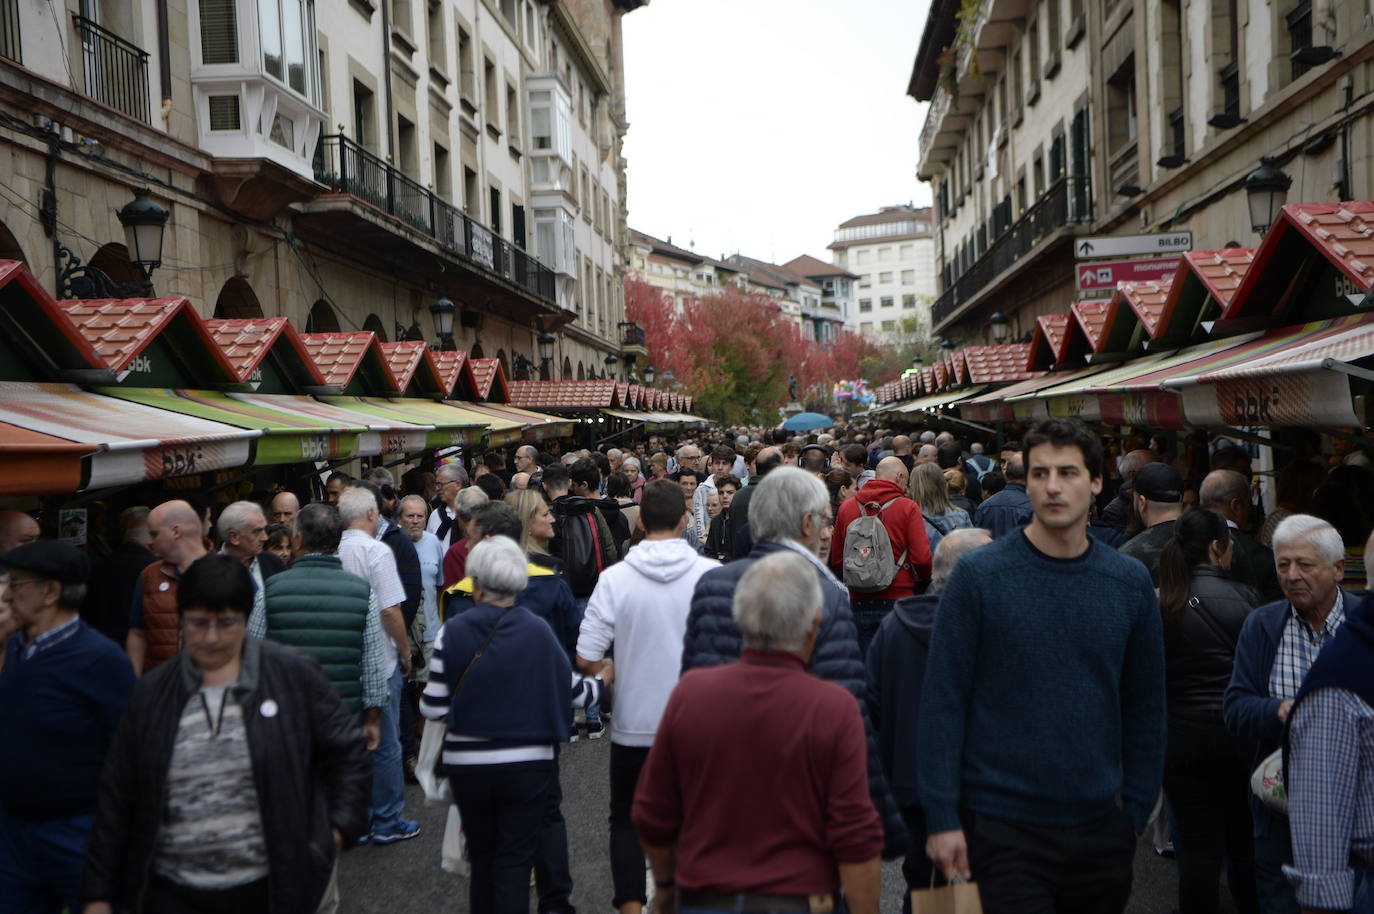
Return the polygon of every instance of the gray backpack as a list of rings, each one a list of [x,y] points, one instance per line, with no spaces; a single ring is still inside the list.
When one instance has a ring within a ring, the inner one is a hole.
[[[851,590],[862,593],[878,592],[888,588],[906,560],[906,550],[894,561],[891,542],[880,517],[898,499],[894,498],[880,507],[875,503],[859,502],[859,515],[846,527],[842,571],[844,584]]]

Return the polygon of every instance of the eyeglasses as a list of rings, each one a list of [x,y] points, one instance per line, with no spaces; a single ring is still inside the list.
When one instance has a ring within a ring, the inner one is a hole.
[[[213,630],[218,631],[231,632],[244,624],[245,620],[239,616],[226,615],[218,618],[205,618],[183,619],[183,628],[188,632],[203,636]]]
[[[43,583],[47,583],[49,579],[41,578],[26,578],[16,579],[10,578],[5,582],[5,586],[9,589],[14,589],[27,584]]]

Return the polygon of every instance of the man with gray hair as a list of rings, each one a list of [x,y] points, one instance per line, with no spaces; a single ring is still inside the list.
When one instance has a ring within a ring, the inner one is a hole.
[[[920,803],[917,772],[918,746],[917,729],[924,676],[940,594],[958,562],[965,554],[993,542],[990,532],[979,528],[962,528],[945,535],[934,552],[931,583],[927,592],[900,599],[882,622],[867,653],[868,686],[866,699],[869,716],[878,732],[883,769],[913,842],[902,865],[908,891],[929,887],[934,867],[918,837],[926,835],[926,822]]]
[[[460,491],[454,503],[454,509],[457,515],[457,532],[461,533],[443,553],[442,562],[443,588],[451,587],[466,576],[465,568],[467,556],[474,543],[472,537],[473,520],[477,512],[491,501],[487,493],[480,488],[473,486]]]
[[[263,548],[266,542],[266,517],[260,505],[251,501],[236,501],[224,508],[220,515],[217,526],[218,535],[222,543],[221,553],[234,557],[248,569],[254,585],[255,600],[259,600],[266,580],[286,569],[281,559]]]
[[[810,669],[815,676],[837,682],[861,700],[866,690],[866,676],[847,590],[816,555],[833,522],[828,489],[817,477],[797,468],[778,467],[750,488],[748,524],[755,544],[748,556],[707,572],[697,581],[688,618],[683,650],[682,671],[736,661],[742,648],[742,632],[732,616],[733,599],[742,577],[757,561],[774,554],[791,552],[805,558],[820,586],[824,608]],[[889,853],[894,856],[906,848],[905,829],[881,771],[877,739],[864,718],[868,736],[869,789],[872,801],[882,817]]]
[[[1199,488],[1199,507],[1214,512],[1226,520],[1234,547],[1230,570],[1231,577],[1255,588],[1261,599],[1267,602],[1278,599],[1281,594],[1276,575],[1272,551],[1243,532],[1238,525],[1249,521],[1251,501],[1251,487],[1248,478],[1232,469],[1218,469],[1206,474]]]
[[[411,838],[420,832],[419,822],[404,819],[404,779],[399,731],[400,700],[404,681],[411,670],[411,653],[402,607],[407,599],[392,550],[377,538],[381,518],[373,492],[359,485],[344,490],[338,500],[338,513],[344,528],[338,550],[343,570],[366,579],[379,607],[382,624],[387,637],[383,641],[384,665],[388,695],[381,717],[380,742],[373,756],[373,777],[371,811],[372,829],[368,837],[373,843],[386,844]]]
[[[1231,732],[1258,742],[1255,764],[1273,752],[1282,741],[1294,701],[1315,658],[1359,604],[1358,598],[1339,587],[1344,571],[1345,548],[1339,533],[1330,523],[1310,515],[1296,514],[1285,518],[1275,529],[1273,537],[1276,571],[1285,598],[1257,608],[1247,616],[1236,644],[1234,670],[1223,699],[1223,718]],[[1274,813],[1251,796],[1256,884],[1263,913],[1298,911],[1296,898],[1281,869],[1293,861],[1289,818]]]
[[[460,463],[447,463],[440,466],[435,472],[436,483],[439,488],[438,494],[431,504],[432,511],[426,525],[426,530],[434,534],[440,541],[446,551],[453,543],[452,532],[458,518],[454,504],[458,493],[469,485],[468,474]]]
[[[744,650],[738,662],[685,673],[668,701],[636,791],[633,813],[657,886],[653,909],[733,912],[830,910],[840,889],[852,914],[877,914],[883,829],[865,783],[864,725],[856,697],[838,685],[807,673],[824,624],[823,587],[815,573],[815,560],[785,546],[749,562],[734,592],[730,611]],[[763,509],[769,488],[785,488],[790,476],[816,481],[803,471],[784,467],[762,483],[753,510]]]

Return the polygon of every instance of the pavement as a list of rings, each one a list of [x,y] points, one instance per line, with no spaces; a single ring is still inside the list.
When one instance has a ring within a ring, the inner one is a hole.
[[[340,863],[341,914],[445,914],[468,911],[467,880],[440,869],[440,851],[447,806],[426,804],[419,787],[407,786],[407,815],[422,822],[422,832],[414,839],[385,847],[367,846],[347,851]],[[590,741],[584,739],[562,750],[561,773],[574,884],[573,903],[584,914],[611,912],[611,878],[608,854],[609,764],[609,739]],[[1169,914],[1177,908],[1177,878],[1173,860],[1157,856],[1148,842],[1142,842],[1136,857],[1134,891],[1126,914]],[[904,886],[897,861],[883,866],[883,912],[900,912]],[[1235,911],[1223,887],[1223,914]]]

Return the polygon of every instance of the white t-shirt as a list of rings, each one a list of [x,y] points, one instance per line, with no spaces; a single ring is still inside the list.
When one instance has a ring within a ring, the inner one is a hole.
[[[344,570],[362,577],[368,581],[379,608],[400,607],[405,601],[405,592],[397,571],[394,555],[387,545],[358,529],[350,529],[343,533],[338,552]],[[398,663],[397,647],[392,637],[386,636],[383,640],[384,655],[386,659],[384,674],[387,679],[394,674]]]

